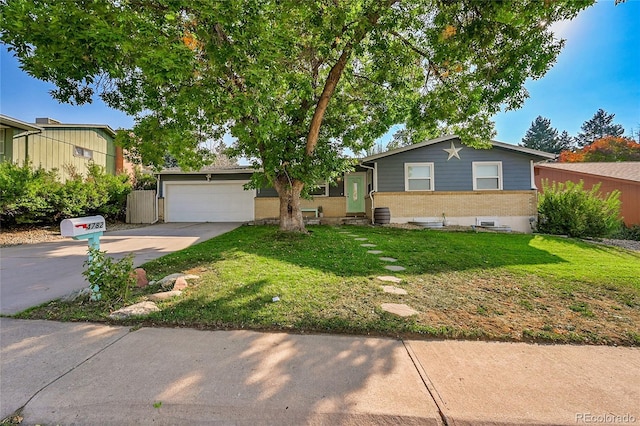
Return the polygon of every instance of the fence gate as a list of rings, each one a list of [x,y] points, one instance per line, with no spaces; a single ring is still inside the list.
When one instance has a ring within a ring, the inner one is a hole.
[[[149,224],[154,222],[157,218],[156,213],[156,190],[135,190],[127,195],[126,220],[127,223]]]

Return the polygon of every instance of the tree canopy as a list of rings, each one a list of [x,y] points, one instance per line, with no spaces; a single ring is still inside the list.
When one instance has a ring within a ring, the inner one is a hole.
[[[521,146],[546,152],[558,154],[564,150],[568,149],[570,146],[569,142],[570,138],[564,131],[561,138],[558,134],[558,131],[551,126],[550,120],[539,115],[532,123],[522,140]]]
[[[502,108],[518,108],[526,98],[525,79],[542,77],[554,62],[563,44],[549,29],[553,22],[575,17],[579,11],[592,4],[592,0],[564,2],[469,0],[454,1],[398,0],[231,0],[223,1],[129,0],[89,2],[44,2],[36,0],[8,0],[0,5],[1,40],[16,54],[24,71],[57,87],[51,94],[60,101],[79,104],[90,102],[97,93],[108,105],[136,117],[134,131],[121,133],[119,140],[146,163],[161,164],[168,153],[184,167],[198,167],[202,142],[230,133],[237,140],[233,153],[252,159],[256,168],[252,186],[273,185],[280,197],[281,229],[304,231],[299,199],[317,180],[331,179],[353,166],[342,150],[364,151],[393,125],[404,122],[415,142],[446,133],[457,133],[465,144],[480,145],[495,135],[490,117]]]
[[[640,161],[640,144],[630,138],[607,136],[593,142],[593,143],[573,152],[571,151],[563,151],[559,158],[559,162],[611,162],[634,161]]]
[[[581,128],[582,132],[579,133],[576,139],[578,146],[581,147],[591,144],[598,139],[601,139],[607,136],[619,137],[623,135],[625,130],[622,125],[614,124],[613,121],[615,114],[609,114],[602,109],[599,109],[590,120],[584,122]]]

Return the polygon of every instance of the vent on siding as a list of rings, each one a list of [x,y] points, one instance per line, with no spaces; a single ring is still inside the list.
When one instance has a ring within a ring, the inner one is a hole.
[[[499,226],[498,220],[497,218],[477,217],[476,220],[476,226],[491,227],[495,227]]]

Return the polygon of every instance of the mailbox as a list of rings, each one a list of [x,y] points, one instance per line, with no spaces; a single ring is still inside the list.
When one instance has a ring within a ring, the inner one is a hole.
[[[101,236],[106,229],[106,224],[105,219],[99,215],[97,216],[93,216],[68,219],[63,220],[60,225],[60,231],[62,236],[67,237],[73,237],[78,239],[85,239],[87,238],[77,238],[75,237],[81,237],[90,234],[100,233]]]

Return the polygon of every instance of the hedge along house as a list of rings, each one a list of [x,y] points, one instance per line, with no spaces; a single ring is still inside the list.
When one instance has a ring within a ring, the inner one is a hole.
[[[434,139],[361,159],[362,166],[371,168],[372,190],[367,199],[369,213],[379,206],[389,208],[392,223],[405,223],[413,221],[443,222],[447,225],[474,226],[506,226],[518,232],[532,232],[531,223],[537,219],[537,191],[534,179],[534,163],[554,159],[556,155],[493,141],[490,149],[477,149],[463,145],[456,135]]]
[[[534,163],[555,158],[556,155],[493,141],[491,149],[476,149],[462,145],[458,136],[446,136],[362,159],[354,171],[343,176],[334,183],[319,182],[312,199],[300,201],[304,216],[322,215],[324,223],[340,223],[355,217],[367,217],[371,222],[376,208],[388,207],[394,224],[415,221],[442,221],[444,216],[448,225],[474,226],[481,225],[508,226],[519,232],[531,232],[531,221],[537,217],[537,192],[534,180]],[[239,167],[227,169],[205,169],[195,172],[183,172],[179,170],[166,170],[159,173],[159,212],[164,221],[173,222],[231,221],[238,222],[277,219],[279,215],[279,200],[275,189],[244,190],[244,184],[249,182],[253,169]]]
[[[69,177],[64,168],[71,166],[77,172],[84,175],[88,172],[87,166],[90,161],[105,168],[105,173],[114,174],[123,171],[124,161],[122,149],[116,146],[114,141],[116,134],[108,125],[94,124],[64,124],[50,118],[37,118],[34,126],[40,131],[26,131],[12,134],[11,140],[5,139],[5,155],[3,160],[21,164],[28,158],[34,167],[41,167],[46,170],[59,169],[60,178],[64,181]]]

